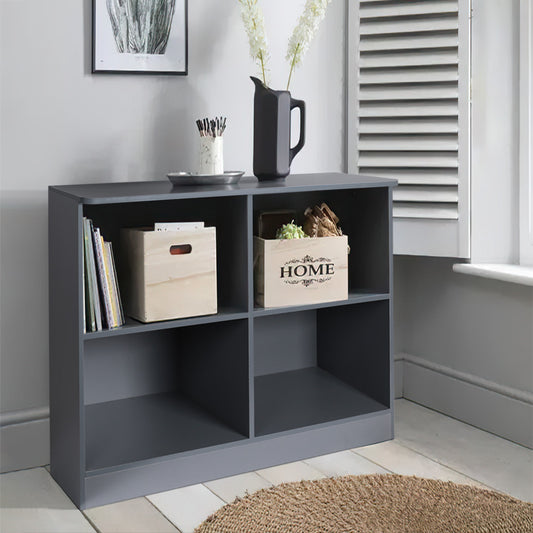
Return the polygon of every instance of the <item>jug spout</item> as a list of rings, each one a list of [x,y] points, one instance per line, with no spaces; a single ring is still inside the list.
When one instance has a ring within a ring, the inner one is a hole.
[[[261,90],[265,91],[269,89],[268,88],[261,80],[256,77],[252,76],[250,76],[251,79],[255,85],[256,89],[257,90]]]

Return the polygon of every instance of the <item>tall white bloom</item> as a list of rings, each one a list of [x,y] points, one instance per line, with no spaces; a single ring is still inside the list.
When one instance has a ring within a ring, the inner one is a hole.
[[[258,63],[264,84],[268,86],[267,73],[267,63],[269,58],[268,47],[263,14],[258,2],[258,0],[238,0],[241,5],[241,15],[249,41],[250,51],[251,58]]]
[[[303,13],[289,40],[288,49],[286,59],[291,63],[287,88],[289,88],[293,69],[301,63],[303,57],[307,51],[312,40],[317,31],[319,26],[325,15],[327,7],[331,0],[307,0]]]

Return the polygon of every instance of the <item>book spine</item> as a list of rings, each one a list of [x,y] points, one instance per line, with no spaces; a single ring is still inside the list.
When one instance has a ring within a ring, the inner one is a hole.
[[[83,228],[84,242],[83,246],[84,251],[83,256],[82,266],[83,284],[82,283],[83,289],[82,295],[83,299],[83,333],[85,334],[87,331],[87,327],[88,317],[90,313],[88,311],[88,304],[86,296],[86,286],[88,282],[87,274],[86,273],[87,269],[86,264],[86,254],[85,249],[86,251],[85,236],[85,222],[83,222]]]
[[[95,257],[97,265],[98,276],[102,298],[104,311],[105,321],[108,328],[113,328],[113,321],[110,298],[109,289],[107,282],[102,243],[99,228],[95,227],[93,233],[93,240],[95,251]]]
[[[83,271],[83,278],[82,293],[83,311],[84,315],[83,316],[83,333],[85,334],[87,331],[87,320],[86,299],[86,274],[85,257],[82,265]]]
[[[89,247],[89,232],[88,234],[89,227],[87,218],[83,217],[84,248],[84,288],[85,310],[85,319],[86,331],[96,331],[96,324],[91,275],[90,266],[90,253],[92,248]]]
[[[98,285],[96,261],[95,256],[96,252],[93,245],[93,225],[92,220],[88,219],[87,220],[88,249],[89,255],[89,259],[88,263],[89,267],[89,278],[91,282],[91,287],[90,291],[95,313],[96,323],[96,331],[102,331],[102,313]]]
[[[109,249],[109,243],[104,241],[103,237],[101,237],[102,247],[104,255],[104,263],[106,274],[106,279],[110,297],[113,325],[113,327],[118,327],[119,323],[118,316],[118,306],[116,301],[116,297],[112,279],[111,265]]]
[[[114,285],[117,298],[118,306],[119,311],[120,325],[124,325],[125,321],[124,313],[121,299],[119,283],[118,282],[118,276],[116,268],[116,263],[114,257],[114,253],[111,241],[109,244],[109,248],[112,268]]]

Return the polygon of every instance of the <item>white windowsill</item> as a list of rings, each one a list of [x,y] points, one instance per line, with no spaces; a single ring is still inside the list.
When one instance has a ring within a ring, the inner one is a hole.
[[[509,264],[476,264],[458,263],[453,265],[453,271],[455,272],[498,280],[530,286],[533,286],[533,267],[529,267]]]

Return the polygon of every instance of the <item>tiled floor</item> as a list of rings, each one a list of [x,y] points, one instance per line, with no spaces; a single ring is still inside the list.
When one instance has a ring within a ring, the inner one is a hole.
[[[0,478],[0,532],[5,533],[76,532],[129,533],[190,532],[210,514],[237,497],[282,482],[338,475],[380,473],[388,472],[442,479],[488,487],[533,502],[533,452],[525,448],[442,415],[405,400],[398,400],[396,404],[396,437],[394,441],[337,453],[192,486],[79,512],[52,479],[45,467],[4,474]]]

